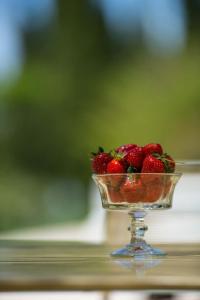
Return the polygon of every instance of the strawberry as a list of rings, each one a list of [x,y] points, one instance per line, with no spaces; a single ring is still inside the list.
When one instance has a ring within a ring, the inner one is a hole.
[[[144,159],[142,168],[141,172],[144,173],[164,173],[165,171],[165,165],[163,161],[161,160],[159,156],[157,157],[156,157],[152,154],[150,154]]]
[[[122,196],[119,190],[117,190],[111,186],[108,186],[108,191],[107,189],[109,201],[112,202],[116,203],[117,202],[122,202]]]
[[[92,158],[92,169],[94,173],[99,174],[105,174],[107,170],[107,166],[110,161],[112,160],[112,156],[108,153],[104,152],[103,148],[101,147],[99,147],[99,149],[97,153],[92,153],[93,157]]]
[[[144,159],[144,155],[142,147],[137,146],[135,147],[126,154],[124,158],[128,163],[128,164],[134,168],[136,168],[139,172],[142,167],[143,159]]]
[[[146,156],[143,162],[142,169],[142,173],[165,173],[165,166],[163,162],[157,157],[151,154],[150,154]]]
[[[143,151],[146,157],[148,154],[157,153],[161,155],[163,154],[163,150],[161,145],[159,144],[154,143],[150,143],[148,144],[143,147]]]
[[[145,192],[145,187],[142,183],[140,179],[138,180],[136,180],[136,179],[131,177],[127,177],[127,178],[123,184],[121,186],[120,191],[122,196],[123,202],[134,203],[138,202],[143,201]]]
[[[173,158],[169,155],[168,154],[164,154],[164,157],[167,165],[168,173],[173,173],[175,170],[175,162]]]
[[[117,191],[119,191],[120,185],[124,180],[125,179],[125,175],[121,173],[115,173],[111,174],[107,174],[106,176],[103,176],[106,178],[103,178],[102,182],[108,186],[116,190]]]
[[[128,152],[138,146],[135,144],[126,144],[124,145],[123,145],[115,149],[117,150],[114,150],[118,153],[122,153],[127,154]]]
[[[163,176],[159,174],[141,173],[140,177],[144,185],[158,184],[162,184],[164,176],[163,178]]]
[[[124,179],[125,178],[124,175],[120,175],[120,174],[125,173],[128,167],[128,165],[126,161],[124,160],[123,155],[122,153],[117,153],[114,151],[111,152],[113,159],[108,163],[107,168],[107,173],[111,175],[108,177],[110,186],[111,186],[118,190],[119,186]]]
[[[125,171],[124,162],[119,159],[115,158],[113,159],[108,163],[107,168],[107,173],[111,174],[116,173],[124,173]]]
[[[164,184],[160,184],[155,182],[156,183],[152,183],[146,186],[146,189],[145,202],[154,202],[159,200],[159,199],[162,195],[164,186],[162,185]]]
[[[175,168],[175,162],[172,157],[165,153],[161,155],[160,155],[157,153],[153,153],[148,155],[147,155],[145,159],[144,160],[142,170],[143,173],[170,173],[174,172]]]
[[[117,189],[119,185],[123,179],[123,175],[119,175],[122,173],[125,173],[125,168],[123,163],[124,162],[119,159],[114,158],[108,163],[107,168],[107,173],[112,174],[109,176],[110,186],[111,186]],[[113,174],[115,175],[112,175]]]

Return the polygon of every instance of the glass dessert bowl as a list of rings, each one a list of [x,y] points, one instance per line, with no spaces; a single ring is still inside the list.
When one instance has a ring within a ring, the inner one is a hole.
[[[142,255],[165,255],[166,253],[162,250],[155,248],[150,245],[143,239],[145,232],[148,228],[144,223],[144,218],[148,210],[160,210],[172,208],[173,193],[176,185],[181,176],[181,173],[124,173],[122,174],[104,174],[100,175],[94,174],[92,176],[99,190],[103,208],[110,210],[115,210],[128,211],[128,215],[130,216],[130,225],[128,229],[131,234],[131,238],[130,243],[121,248],[116,250],[111,253],[112,256],[131,257]]]

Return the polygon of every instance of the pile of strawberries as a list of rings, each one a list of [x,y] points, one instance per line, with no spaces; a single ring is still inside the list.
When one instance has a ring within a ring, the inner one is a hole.
[[[109,152],[105,152],[100,146],[97,153],[92,153],[92,171],[96,174],[107,174],[107,176],[101,176],[102,183],[106,185],[107,189],[108,197],[112,202],[126,202],[130,203],[141,202],[152,202],[157,201],[160,197],[164,198],[167,194],[171,187],[171,183],[170,176],[164,176],[154,173],[173,173],[175,170],[175,161],[171,156],[164,152],[162,146],[156,143],[151,143],[142,147],[135,144],[125,144]],[[117,174],[114,176],[111,174]]]
[[[170,173],[174,172],[175,168],[175,163],[171,156],[163,152],[163,147],[159,144],[151,143],[142,147],[135,144],[126,144],[115,149],[109,152],[104,152],[103,148],[99,147],[98,153],[92,153],[92,168],[93,172],[97,174],[128,173]]]

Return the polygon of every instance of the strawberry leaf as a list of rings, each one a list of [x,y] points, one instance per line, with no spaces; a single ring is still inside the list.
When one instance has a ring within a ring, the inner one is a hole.
[[[104,152],[104,150],[100,145],[98,149],[99,150],[98,153],[100,153]]]
[[[110,153],[110,154],[113,158],[117,160],[121,160],[124,156],[124,154],[119,152],[117,152],[114,150],[113,149]]]
[[[160,160],[161,157],[159,153],[153,152],[152,155],[153,156],[156,158],[159,158]]]
[[[114,159],[116,155],[116,151],[114,149],[110,151],[110,154]]]

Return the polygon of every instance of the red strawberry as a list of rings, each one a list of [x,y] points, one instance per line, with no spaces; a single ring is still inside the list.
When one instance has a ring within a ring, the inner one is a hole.
[[[134,203],[138,202],[143,201],[145,192],[145,187],[142,183],[140,179],[138,180],[133,179],[130,177],[128,177],[121,187],[120,190],[122,196],[123,202]]]
[[[127,154],[128,152],[138,146],[135,144],[126,144],[124,145],[123,145],[119,147],[115,150],[117,153],[122,153]]]
[[[112,160],[112,156],[108,153],[104,152],[103,148],[99,147],[99,151],[96,153],[92,153],[93,156],[92,161],[91,163],[93,172],[97,174],[105,174],[107,170],[107,166],[110,161]]]
[[[112,173],[114,174],[108,174],[105,176],[101,176],[106,178],[102,178],[104,179],[102,180],[104,184],[116,190],[117,191],[119,191],[120,185],[125,178],[125,175],[121,173],[120,174],[116,173]]]
[[[108,186],[108,191],[107,189],[108,193],[108,197],[110,202],[114,202],[114,203],[118,202],[122,202],[122,196],[119,190],[117,190],[110,186]]]
[[[113,152],[112,153],[113,159],[108,163],[107,168],[107,173],[111,175],[106,177],[110,178],[109,179],[109,185],[118,190],[119,186],[125,177],[124,176],[119,174],[126,173],[127,166],[127,162],[124,160],[123,155],[119,154],[118,155],[115,151]]]
[[[175,162],[172,158],[172,157],[165,153],[165,154],[160,155],[157,153],[153,153],[148,155],[147,155],[143,162],[142,172],[145,173],[170,173],[174,172],[175,168]]]
[[[150,154],[144,159],[141,173],[164,173],[165,171],[165,165],[162,160],[158,157],[153,156],[155,155]]]
[[[154,202],[159,200],[159,199],[162,195],[164,186],[162,185],[164,184],[159,184],[155,182],[155,183],[147,185],[146,188],[145,202]]]
[[[118,189],[119,185],[122,181],[124,177],[121,175],[119,174],[125,173],[125,169],[123,161],[115,158],[108,163],[107,168],[107,173],[112,174],[109,177],[110,186],[111,186],[116,189]]]
[[[136,147],[129,151],[127,155],[126,154],[124,158],[129,164],[129,165],[135,168],[139,171],[142,167],[143,159],[144,159],[144,155],[142,147],[136,146]]]
[[[162,184],[164,177],[165,176],[159,175],[162,173],[158,174],[153,174],[149,173],[145,172],[147,173],[141,173],[140,177],[143,183],[143,184],[147,185],[156,184]]]
[[[148,144],[143,147],[143,151],[146,157],[148,154],[157,153],[161,155],[162,155],[163,151],[162,146],[159,144],[154,143],[150,143]]]
[[[164,157],[167,165],[167,169],[168,173],[173,173],[175,170],[175,162],[173,158],[169,155],[168,154],[164,154]]]
[[[108,163],[107,168],[107,173],[111,174],[116,173],[124,173],[125,171],[124,162],[118,159],[115,158],[113,159]]]

